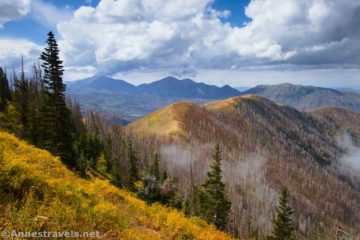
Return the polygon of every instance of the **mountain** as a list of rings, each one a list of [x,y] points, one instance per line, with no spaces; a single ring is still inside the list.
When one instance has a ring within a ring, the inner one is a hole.
[[[175,102],[182,101],[190,101],[198,103],[204,103],[210,101],[205,99],[193,99],[162,97],[146,95],[138,95],[121,93],[107,92],[101,92],[89,91],[87,92],[83,92],[71,93],[70,95],[79,101],[82,109],[84,110],[91,109],[101,112],[105,115],[107,119],[111,120],[115,120],[115,122],[123,123],[125,124],[135,120],[158,109],[166,106]]]
[[[67,83],[67,86],[70,92],[76,92],[95,91],[99,92],[104,91],[110,92],[129,93],[135,93],[136,87],[133,85],[128,83],[128,82],[121,80],[117,80],[104,76],[96,76],[94,77],[93,77],[81,80],[70,82]]]
[[[186,218],[183,213],[166,208],[158,204],[149,205],[135,197],[133,193],[117,188],[108,181],[101,177],[94,171],[89,178],[81,178],[62,164],[58,157],[54,157],[46,151],[35,148],[7,133],[0,131],[0,204],[1,208],[0,215],[0,228],[10,231],[22,231],[31,229],[32,232],[56,232],[68,231],[82,233],[86,231],[93,231],[94,236],[97,230],[100,238],[107,239],[201,239],[205,240],[232,239],[229,235],[219,231],[198,218]]]
[[[189,98],[212,99],[222,99],[239,95],[239,91],[236,90],[227,85],[220,87],[203,83],[197,83],[190,79],[186,79],[180,80],[173,77],[169,77],[150,83],[138,85],[137,87],[122,80],[117,80],[104,76],[99,77],[93,77],[68,83],[68,87],[71,92],[83,92],[94,91],[98,92],[105,91],[116,93],[123,93],[137,95],[148,95],[166,98]]]
[[[250,87],[236,87],[235,89],[241,92],[247,91],[248,90],[252,88]]]
[[[83,110],[93,109],[103,113],[109,119],[125,124],[165,106],[180,101],[189,101],[199,103],[204,103],[214,99],[222,99],[233,96],[237,96],[241,93],[227,85],[220,87],[214,86],[201,83],[197,83],[189,79],[181,80],[172,77],[168,77],[152,83],[139,85],[137,87],[122,80],[117,80],[103,76],[99,76],[67,83],[68,93],[79,101]]]
[[[161,157],[169,172],[179,183],[179,188],[187,192],[192,190],[191,186],[202,182],[212,154],[214,143],[219,142],[223,150],[223,175],[228,187],[228,192],[233,205],[231,222],[238,227],[238,232],[252,236],[254,230],[262,237],[271,231],[271,217],[274,211],[278,194],[284,186],[290,190],[291,205],[295,210],[294,219],[297,229],[297,239],[331,239],[335,237],[334,233],[340,229],[356,239],[360,232],[360,172],[356,172],[346,157],[355,155],[360,146],[359,114],[347,109],[317,110],[306,112],[297,110],[291,107],[279,105],[263,97],[248,94],[243,96],[212,102],[202,105],[186,102],[172,104],[128,125],[126,130],[142,137],[157,137],[162,143],[160,151]]]
[[[341,88],[336,88],[336,90],[343,92],[351,92],[355,93],[360,94],[360,89],[356,87],[343,87]]]
[[[308,109],[317,108],[323,106],[330,106],[341,107],[351,109],[355,111],[360,111],[360,95],[352,92],[344,92],[332,89],[309,86],[296,85],[285,83],[286,84],[272,85],[260,85],[244,92],[241,94],[254,94],[266,97],[278,103],[286,105],[291,106],[298,109]]]
[[[216,86],[212,85],[208,85],[203,83],[197,83],[190,79],[186,79],[180,80],[173,77],[166,77],[166,78],[147,84],[142,84],[137,87],[138,93],[139,93],[164,97],[195,98],[210,99],[221,99],[239,95],[239,91],[230,87],[231,86],[226,85],[220,88]]]

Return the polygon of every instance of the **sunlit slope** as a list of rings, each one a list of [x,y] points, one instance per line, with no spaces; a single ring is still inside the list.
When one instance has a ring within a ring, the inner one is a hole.
[[[154,134],[160,136],[175,136],[183,138],[187,138],[187,134],[184,129],[183,122],[184,118],[188,112],[194,111],[196,109],[200,108],[199,106],[193,103],[189,102],[178,102],[156,111],[134,122],[127,126],[127,129],[135,132],[141,135],[145,135]]]
[[[8,133],[0,132],[0,229],[24,231],[92,231],[98,230],[103,239],[231,239],[227,235],[214,229],[203,221],[196,218],[185,218],[182,213],[170,210],[157,204],[148,206],[132,194],[124,190],[120,190],[106,181],[95,178],[87,179],[82,179],[69,170],[55,157],[44,151],[31,146]]]
[[[237,103],[242,100],[246,99],[250,99],[254,100],[262,98],[260,97],[255,95],[249,94],[238,97],[228,98],[228,99],[216,101],[205,104],[204,105],[205,108],[211,110],[220,110],[224,111],[229,110],[234,110],[236,106],[236,102]]]

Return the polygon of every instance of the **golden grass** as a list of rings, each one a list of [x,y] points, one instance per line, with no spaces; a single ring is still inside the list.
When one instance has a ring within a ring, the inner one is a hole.
[[[211,110],[231,110],[235,109],[235,104],[243,99],[256,99],[259,97],[257,96],[252,94],[248,94],[239,97],[235,97],[217,101],[211,102],[203,105],[206,109]]]
[[[126,127],[127,130],[132,131],[140,135],[148,134],[152,134],[160,136],[173,136],[177,135],[185,138],[187,137],[182,123],[186,113],[195,107],[199,107],[195,104],[190,102],[178,102],[156,111],[132,123]]]
[[[7,133],[0,131],[0,230],[35,231],[99,231],[102,239],[220,239],[232,239],[228,235],[217,230],[212,226],[197,218],[186,218],[183,213],[169,209],[157,204],[150,206],[138,199],[130,192],[118,189],[107,181],[95,178],[87,179],[80,178],[74,173],[66,168],[59,160],[46,151],[35,148]]]

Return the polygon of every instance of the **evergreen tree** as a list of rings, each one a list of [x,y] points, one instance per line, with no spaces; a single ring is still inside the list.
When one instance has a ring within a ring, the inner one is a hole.
[[[29,119],[30,113],[29,103],[30,105],[29,92],[29,82],[25,79],[25,75],[22,71],[21,78],[18,80],[14,80],[15,84],[15,88],[14,99],[15,106],[19,114],[20,120],[22,127],[21,133],[23,137],[27,139],[29,137],[30,133],[30,123]]]
[[[157,181],[160,181],[160,177],[159,164],[159,154],[155,151],[152,157],[152,163],[150,169],[150,173],[154,176]]]
[[[84,125],[81,128],[80,132],[80,136],[75,143],[76,161],[76,167],[79,172],[80,172],[82,176],[85,176],[86,174],[87,162],[87,158],[86,160],[88,146],[87,135],[86,129]]]
[[[104,155],[106,162],[106,172],[111,173],[112,171],[112,165],[113,167],[112,160],[112,140],[110,136],[107,136],[104,142]]]
[[[161,181],[163,182],[167,180],[168,176],[166,171],[163,171],[162,177]]]
[[[198,207],[197,214],[201,217],[205,219],[210,223],[212,223],[219,229],[223,230],[226,228],[228,217],[231,207],[231,202],[229,201],[225,191],[225,186],[222,181],[221,158],[221,152],[219,144],[216,144],[215,149],[213,156],[213,162],[210,170],[207,174],[207,179],[203,185],[200,188],[197,194],[198,201],[196,201],[199,206]]]
[[[284,188],[282,191],[277,209],[272,221],[273,225],[273,231],[272,235],[267,239],[272,240],[290,240],[294,239],[292,233],[295,229],[292,222],[291,215],[293,214],[293,210],[289,205],[288,199],[289,197],[287,188]]]
[[[135,190],[135,182],[139,180],[138,161],[138,159],[132,146],[132,142],[130,140],[128,143],[128,152],[129,170],[129,187],[131,190]]]
[[[38,126],[39,122],[39,114],[38,114],[41,103],[40,85],[40,79],[41,79],[39,75],[40,69],[35,66],[33,68],[33,76],[31,80],[29,82],[29,92],[28,96],[29,100],[28,107],[28,113],[29,129],[27,137],[30,142],[34,145],[38,146],[39,144],[38,140],[39,138],[39,134],[40,134]]]
[[[42,61],[42,66],[44,73],[42,81],[44,102],[40,112],[40,117],[42,137],[42,147],[46,148],[56,155],[60,156],[63,161],[71,166],[75,166],[76,164],[73,147],[74,139],[74,127],[70,116],[70,112],[65,101],[65,93],[66,87],[62,79],[64,70],[63,69],[62,62],[59,58],[59,51],[57,43],[52,32],[48,32],[47,44],[40,58]]]
[[[8,105],[8,101],[9,103],[11,97],[11,93],[8,82],[6,74],[0,66],[0,111],[3,112],[7,112]]]

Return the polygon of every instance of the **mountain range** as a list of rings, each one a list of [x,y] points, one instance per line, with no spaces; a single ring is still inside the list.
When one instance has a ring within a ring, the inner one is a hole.
[[[95,109],[103,112],[111,118],[123,123],[128,123],[169,104],[181,101],[188,101],[198,103],[205,103],[217,99],[219,100],[242,95],[250,94],[254,94],[268,98],[277,103],[290,106],[300,110],[304,110],[327,106],[332,106],[350,109],[356,111],[360,112],[360,94],[346,90],[340,90],[310,86],[293,85],[288,83],[275,85],[260,85],[246,90],[242,92],[227,85],[220,87],[196,82],[190,79],[186,79],[180,80],[173,77],[169,77],[150,83],[143,84],[136,86],[122,80],[117,80],[103,76],[99,76],[68,83],[68,92],[79,100],[83,109]],[[237,88],[243,90],[246,88]]]
[[[68,83],[69,90],[72,92],[104,92],[121,93],[139,95],[146,95],[171,98],[190,98],[213,99],[221,99],[239,95],[239,91],[227,85],[220,87],[196,82],[190,79],[186,79],[180,80],[173,77],[167,77],[151,83],[142,84],[138,86],[135,86],[123,80],[117,80],[104,76],[93,77]]]
[[[337,90],[333,89],[310,86],[295,85],[286,83],[285,84],[273,85],[260,85],[243,92],[241,94],[254,94],[262,96],[270,99],[278,103],[294,107],[294,108],[306,110],[323,106],[332,106],[346,108],[356,111],[360,112],[360,94],[354,92]]]
[[[250,94],[200,105],[190,102],[178,102],[156,111],[128,125],[126,130],[142,137],[157,137],[162,143],[160,151],[163,163],[186,194],[194,183],[202,181],[209,164],[207,159],[211,159],[212,147],[216,141],[223,147],[223,173],[233,205],[233,224],[239,226],[239,232],[251,234],[255,231],[262,236],[270,230],[271,216],[276,204],[277,194],[284,186],[290,190],[291,204],[295,210],[294,221],[299,234],[296,239],[334,239],[338,228],[354,237],[360,234],[360,175],[358,157],[360,142],[360,113],[343,108],[325,107],[314,109],[310,111],[300,111],[288,106],[280,105],[263,97]]]

